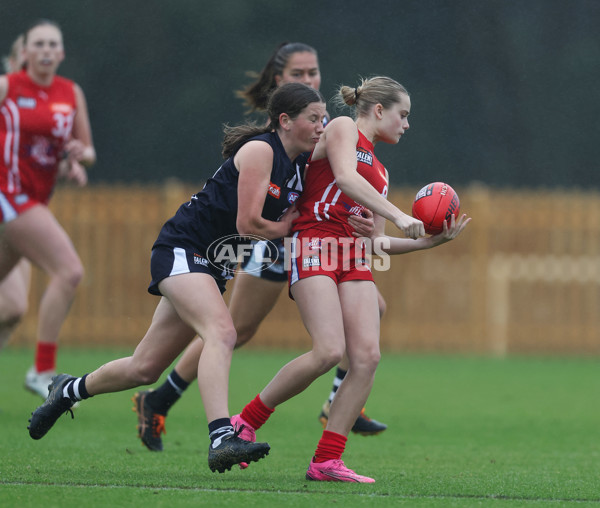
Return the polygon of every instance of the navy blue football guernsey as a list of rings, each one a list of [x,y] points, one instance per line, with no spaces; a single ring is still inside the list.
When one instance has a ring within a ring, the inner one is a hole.
[[[208,179],[202,190],[191,197],[190,201],[181,205],[175,215],[164,224],[153,247],[160,246],[190,248],[211,259],[209,248],[214,242],[231,236],[231,244],[250,243],[251,239],[239,239],[236,224],[238,209],[238,200],[237,191],[239,174],[234,165],[232,156],[225,161],[212,177]],[[273,149],[273,163],[268,191],[262,213],[263,218],[272,221],[277,221],[285,211],[302,193],[302,175],[309,153],[301,154],[294,162],[290,161],[276,132],[270,132],[248,139],[267,142]]]

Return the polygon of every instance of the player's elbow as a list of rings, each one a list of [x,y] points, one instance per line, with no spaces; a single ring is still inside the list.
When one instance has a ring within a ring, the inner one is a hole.
[[[244,236],[252,235],[257,233],[260,229],[260,225],[259,221],[252,218],[246,217],[238,217],[236,221],[236,227],[238,231],[239,235]]]
[[[351,176],[346,173],[341,173],[343,174],[336,174],[336,178],[335,182],[339,189],[341,190],[345,193],[350,189],[352,180]]]

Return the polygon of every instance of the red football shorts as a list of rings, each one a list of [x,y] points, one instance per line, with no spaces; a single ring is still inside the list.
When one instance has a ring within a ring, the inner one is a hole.
[[[324,275],[333,279],[336,284],[353,280],[362,280],[373,281],[370,262],[366,254],[366,249],[362,239],[351,237],[337,237],[329,233],[314,229],[307,229],[294,234],[291,243],[289,253],[289,269],[288,274],[290,286],[299,280],[316,275]]]
[[[0,191],[0,223],[6,223],[11,221],[29,209],[41,203],[40,202],[30,197],[26,194],[21,192],[19,193],[12,193]]]

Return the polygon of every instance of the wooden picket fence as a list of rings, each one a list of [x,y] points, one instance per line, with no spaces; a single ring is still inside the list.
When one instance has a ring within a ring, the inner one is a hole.
[[[600,195],[595,191],[558,191],[498,190],[475,185],[457,189],[461,198],[461,209],[474,219],[460,239],[435,249],[393,257],[390,271],[375,271],[375,279],[388,305],[381,327],[382,349],[399,351],[485,353],[600,354]],[[135,346],[147,330],[158,298],[148,294],[150,249],[161,226],[192,193],[200,189],[172,181],[160,186],[95,186],[84,189],[59,187],[50,207],[70,235],[86,267],[86,274],[61,335],[61,344],[73,346]],[[294,304],[283,291],[279,302],[248,347],[306,349],[311,344]],[[32,345],[35,341],[37,304],[46,284],[44,275],[34,269],[28,314],[12,339],[12,344]],[[389,198],[403,209],[409,211],[416,189],[393,189]]]

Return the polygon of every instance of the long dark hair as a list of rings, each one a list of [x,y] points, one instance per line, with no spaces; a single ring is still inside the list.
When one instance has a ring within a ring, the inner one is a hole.
[[[224,125],[225,136],[222,145],[222,154],[224,158],[232,157],[246,141],[255,136],[276,130],[280,127],[279,118],[282,113],[286,113],[291,119],[295,119],[309,104],[317,102],[325,103],[325,99],[319,91],[301,83],[288,83],[274,89],[268,98],[267,109],[269,117],[269,124],[265,126],[263,122],[261,126],[254,121],[235,126]]]
[[[312,47],[306,44],[299,42],[282,42],[276,49],[261,72],[257,74],[258,73],[250,71],[247,74],[256,80],[244,88],[235,92],[236,96],[244,100],[250,111],[263,111],[267,109],[268,105],[268,98],[270,94],[277,86],[275,77],[281,75],[291,56],[296,53],[302,53],[307,52],[312,53],[317,57],[317,51]]]

